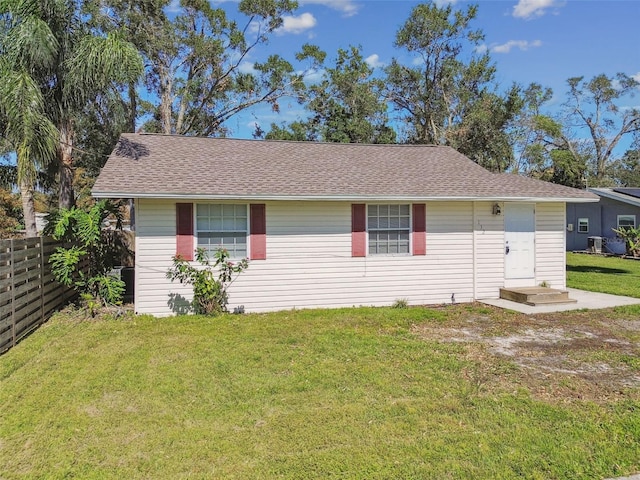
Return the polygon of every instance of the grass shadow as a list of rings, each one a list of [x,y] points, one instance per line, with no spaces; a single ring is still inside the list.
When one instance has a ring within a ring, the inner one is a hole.
[[[594,266],[579,266],[567,265],[566,270],[573,272],[593,273],[610,274],[629,274],[633,271],[623,269],[602,267]]]

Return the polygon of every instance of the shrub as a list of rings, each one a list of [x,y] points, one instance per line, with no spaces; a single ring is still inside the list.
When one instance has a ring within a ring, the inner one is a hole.
[[[408,308],[408,300],[406,299],[398,299],[396,300],[395,300],[392,306],[392,308],[396,308],[401,309]]]
[[[612,229],[618,236],[624,240],[626,248],[627,255],[631,256],[636,257],[640,256],[640,228],[626,227],[618,229]]]
[[[248,268],[248,262],[246,258],[236,263],[230,262],[228,251],[222,248],[215,251],[213,265],[206,250],[199,247],[196,251],[196,260],[200,265],[200,267],[193,266],[186,260],[179,256],[173,256],[173,266],[167,273],[167,277],[172,281],[177,280],[184,284],[193,285],[193,306],[195,313],[210,315],[216,315],[227,311],[228,299],[228,288],[235,280],[239,274]]]
[[[103,221],[109,216],[115,217],[117,222],[116,229],[122,229],[122,216],[119,203],[102,200],[86,211],[73,207],[68,210],[61,210],[49,217],[48,230],[56,239],[74,243],[67,247],[58,247],[50,258],[53,273],[57,281],[67,286],[74,286],[93,317],[96,313],[98,305],[117,305],[121,303],[125,288],[124,281],[109,274],[115,264],[121,246],[113,244],[111,233],[102,231]]]

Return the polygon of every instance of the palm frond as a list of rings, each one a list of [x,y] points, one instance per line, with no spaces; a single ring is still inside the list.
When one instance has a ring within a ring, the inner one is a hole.
[[[45,114],[45,102],[41,90],[36,82],[25,69],[13,70],[7,68],[7,62],[1,62],[0,67],[0,75],[7,80],[0,83],[0,111],[5,118],[6,124],[3,133],[5,140],[12,145],[18,156],[18,181],[26,180],[30,182],[35,181],[35,175],[37,167],[46,165],[55,155],[59,135],[57,129]]]
[[[142,75],[144,67],[142,59],[135,45],[123,40],[118,34],[110,33],[106,37],[90,36],[83,37],[65,64],[67,75],[65,96],[77,97],[81,95],[87,98],[92,98],[96,92],[106,90],[113,82],[122,83],[135,82]]]
[[[59,47],[58,41],[47,23],[43,20],[34,16],[28,16],[11,28],[9,30],[3,42],[5,46],[6,55],[17,65],[27,65],[38,68],[48,68],[54,65],[56,60]]]

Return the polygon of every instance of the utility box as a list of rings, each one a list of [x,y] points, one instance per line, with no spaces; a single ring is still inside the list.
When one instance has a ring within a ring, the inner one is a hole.
[[[588,237],[588,250],[592,253],[602,253],[602,237],[598,236],[591,236],[593,237]]]

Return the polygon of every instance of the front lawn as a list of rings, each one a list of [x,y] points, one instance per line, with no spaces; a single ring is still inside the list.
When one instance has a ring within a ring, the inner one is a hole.
[[[637,308],[533,317],[477,305],[459,305],[440,308],[370,308],[286,312],[261,315],[167,318],[134,317],[121,320],[78,321],[62,313],[0,358],[0,462],[2,479],[71,478],[93,479],[210,478],[472,479],[527,478],[552,479],[603,478],[640,471],[640,414]]]
[[[584,290],[640,298],[640,260],[629,259],[588,254],[567,253],[567,286]]]

